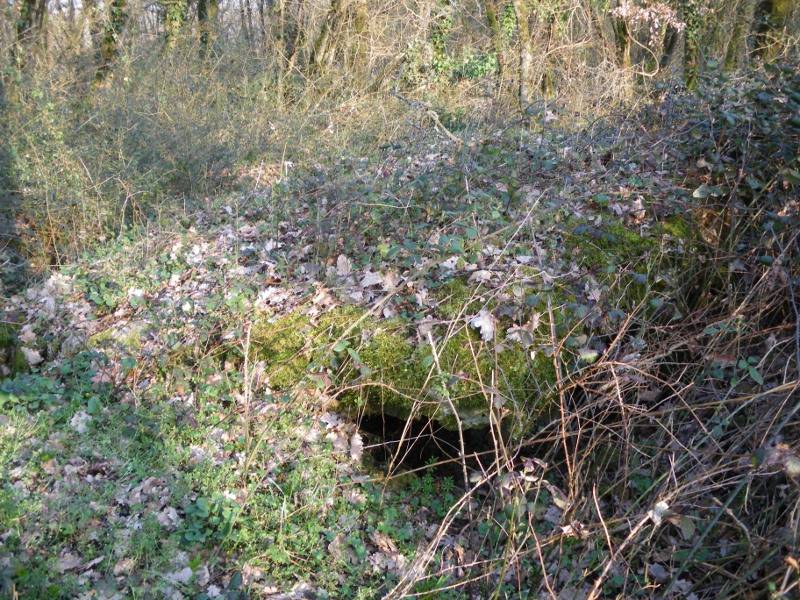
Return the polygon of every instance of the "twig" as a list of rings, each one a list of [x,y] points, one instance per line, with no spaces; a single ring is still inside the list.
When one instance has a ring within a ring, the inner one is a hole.
[[[432,121],[436,129],[443,133],[450,140],[459,145],[463,145],[464,141],[452,133],[444,126],[435,110],[429,105],[420,101],[410,100],[404,97],[395,91],[391,94],[412,108],[421,112]]]

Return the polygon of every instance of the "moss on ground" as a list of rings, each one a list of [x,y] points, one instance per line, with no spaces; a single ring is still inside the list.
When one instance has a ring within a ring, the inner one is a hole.
[[[663,221],[660,225],[661,230],[672,237],[684,240],[691,240],[697,238],[697,228],[693,221],[682,215],[672,215]]]
[[[445,283],[434,292],[433,296],[436,303],[436,311],[438,316],[443,319],[454,319],[459,317],[476,313],[481,307],[483,303],[478,294],[476,294],[475,286],[467,283],[461,278],[453,278]]]
[[[617,221],[609,221],[597,226],[589,225],[584,223],[578,224],[566,235],[566,244],[569,249],[578,255],[579,261],[585,266],[591,268],[599,268],[615,266],[626,263],[637,263],[644,259],[658,247],[656,240],[641,235]]]
[[[143,325],[132,324],[120,330],[110,328],[88,337],[87,344],[89,348],[95,349],[104,347],[111,343],[117,343],[120,348],[133,352],[137,351],[141,348],[142,344]]]

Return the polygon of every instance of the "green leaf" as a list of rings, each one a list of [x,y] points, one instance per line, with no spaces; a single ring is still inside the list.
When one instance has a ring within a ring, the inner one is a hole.
[[[594,202],[601,206],[601,207],[605,207],[609,205],[610,199],[611,199],[609,195],[604,193],[596,194],[593,197]]]
[[[704,184],[699,187],[695,189],[692,195],[695,198],[702,199],[706,198],[710,195],[708,189],[708,185]]]
[[[350,346],[350,342],[347,340],[341,340],[335,344],[334,349],[333,347],[334,352],[342,352]]]
[[[101,408],[101,404],[98,398],[93,395],[88,401],[87,410],[89,414],[94,415],[98,414]]]
[[[753,381],[759,385],[763,385],[764,381],[762,376],[756,368],[752,366],[748,366],[748,372],[750,377]]]

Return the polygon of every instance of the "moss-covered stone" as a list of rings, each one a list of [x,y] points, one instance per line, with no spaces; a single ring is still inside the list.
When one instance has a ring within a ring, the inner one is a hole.
[[[87,344],[90,348],[94,349],[106,347],[110,344],[113,343],[126,350],[132,351],[136,351],[140,349],[142,345],[142,336],[144,328],[143,324],[130,324],[121,330],[110,328],[88,337]]]
[[[417,416],[432,418],[448,428],[454,428],[459,420],[464,427],[484,426],[488,423],[488,398],[500,396],[508,406],[521,406],[529,416],[549,402],[554,378],[553,364],[539,353],[533,359],[527,350],[516,344],[500,344],[498,355],[467,326],[447,335],[444,327],[437,333],[444,338],[437,346],[442,375],[434,368],[431,350],[427,345],[418,346],[413,340],[413,327],[399,319],[381,320],[356,307],[340,307],[323,315],[313,322],[307,317],[297,313],[274,319],[264,319],[253,331],[252,338],[258,357],[267,363],[271,385],[278,389],[285,389],[299,383],[311,363],[330,369],[335,385],[345,390],[340,396],[342,407],[406,418],[416,403]],[[458,412],[458,420],[453,414],[451,402]]]
[[[300,313],[291,313],[276,319],[265,318],[257,322],[251,333],[251,340],[259,359],[264,360],[268,368],[270,386],[278,390],[288,389],[300,382],[305,374],[310,363],[312,346],[315,337],[309,319]]]
[[[28,371],[29,367],[28,363],[24,355],[19,348],[18,331],[18,327],[9,323],[0,323],[0,364],[4,364],[9,370],[11,375]]]

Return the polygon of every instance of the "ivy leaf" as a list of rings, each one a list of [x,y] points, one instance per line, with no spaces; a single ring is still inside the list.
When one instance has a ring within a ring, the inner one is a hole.
[[[704,199],[710,197],[710,196],[717,197],[721,195],[721,191],[718,187],[714,186],[710,186],[706,184],[703,184],[693,191],[692,197],[699,199]]]

